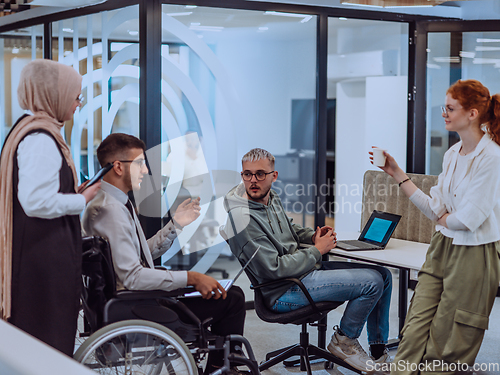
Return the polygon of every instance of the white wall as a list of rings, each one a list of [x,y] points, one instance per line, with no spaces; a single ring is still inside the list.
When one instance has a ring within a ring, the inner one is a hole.
[[[344,27],[338,29],[337,44],[337,53],[347,53],[383,50],[400,49],[400,35],[402,32],[402,26],[406,28],[406,24],[383,22],[376,23],[372,21],[365,26],[362,24],[356,27]],[[334,51],[328,51],[331,53]]]
[[[390,154],[394,156],[402,168],[406,170],[407,110],[406,96],[407,88],[407,76],[394,76],[392,77],[368,77],[364,80],[337,83],[337,109],[336,122],[337,126],[336,149],[336,187],[335,225],[337,231],[351,232],[360,230],[363,175],[367,169],[380,170],[370,165],[368,153],[372,145],[387,149]]]
[[[222,41],[217,44],[216,51],[217,56],[225,67],[236,90],[240,106],[236,126],[237,130],[238,160],[250,149],[256,147],[264,148],[276,155],[284,154],[290,151],[291,105],[292,99],[307,99],[315,97],[316,42],[315,37],[310,40],[288,41],[243,40],[233,41]],[[228,138],[228,143],[236,140]]]
[[[365,161],[367,157],[365,142],[366,84],[365,80],[337,82],[336,141],[335,201],[336,205],[334,209],[335,219],[335,230],[340,231],[359,231],[360,214],[361,210],[359,194],[359,185],[365,169]]]
[[[238,106],[233,112],[236,117],[232,133],[226,134],[218,130],[218,124],[225,121],[231,121],[224,109],[226,103],[217,89],[215,103],[215,124],[217,136],[218,169],[241,171],[241,157],[251,149],[257,147],[266,149],[275,155],[281,155],[290,152],[291,112],[291,99],[306,99],[315,98],[316,92],[316,34],[305,31],[306,35],[311,35],[311,39],[293,40],[266,40],[265,35],[256,35],[254,30],[251,35],[243,35],[238,38],[218,40],[212,47],[217,57],[223,65],[236,92],[236,102]],[[215,203],[215,218],[221,223],[225,223],[226,213],[222,205],[222,198]],[[227,157],[234,154],[236,148],[236,157]]]
[[[329,28],[329,38],[336,38],[336,43],[329,46],[329,53],[340,56],[352,54],[351,57],[363,58],[359,53],[374,51],[397,51],[394,76],[366,77],[368,71],[360,72],[357,79],[328,82],[328,96],[337,98],[335,171],[335,206],[329,209],[334,214],[336,230],[346,232],[360,231],[363,176],[366,170],[374,168],[369,161],[368,153],[372,145],[387,148],[403,168],[406,168],[407,98],[407,72],[408,58],[407,39],[408,29],[405,23],[355,20],[342,21],[330,18],[329,25],[335,24],[337,28]],[[329,76],[335,77],[334,66],[329,66]],[[353,68],[352,62],[348,67]]]
[[[404,76],[398,76],[394,77],[367,77],[366,82],[366,94],[367,98],[366,119],[366,141],[365,145],[369,148],[373,145],[386,149],[396,160],[403,170],[406,170],[407,154],[407,83],[408,77]],[[369,164],[366,165],[373,170],[380,170]]]

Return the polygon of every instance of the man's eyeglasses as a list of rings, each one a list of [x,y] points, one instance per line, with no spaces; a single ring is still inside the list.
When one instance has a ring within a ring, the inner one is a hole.
[[[443,106],[441,106],[442,114],[446,117],[448,117],[452,112],[453,114],[454,109],[452,108],[447,108]]]
[[[244,171],[246,172],[241,172],[242,179],[245,181],[251,181],[252,177],[255,176],[255,177],[258,181],[262,181],[266,179],[267,175],[274,173],[276,171],[267,172],[267,173],[263,171],[257,171],[256,173],[252,173],[248,172]]]
[[[144,159],[138,159],[134,160],[118,160],[119,162],[126,163],[134,163],[142,167],[142,166],[146,165],[146,160]]]

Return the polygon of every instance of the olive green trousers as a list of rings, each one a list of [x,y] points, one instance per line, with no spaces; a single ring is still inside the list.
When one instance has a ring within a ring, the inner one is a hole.
[[[454,374],[465,366],[459,364],[473,365],[483,339],[484,332],[488,327],[489,316],[498,290],[500,278],[500,242],[476,246],[453,245],[451,240],[437,231],[433,236],[426,256],[426,260],[418,276],[418,283],[406,319],[397,353],[391,368],[391,375],[427,374]]]

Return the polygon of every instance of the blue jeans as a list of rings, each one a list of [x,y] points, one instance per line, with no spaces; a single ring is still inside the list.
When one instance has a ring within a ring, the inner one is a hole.
[[[359,337],[366,321],[367,324],[368,340],[370,345],[377,344],[387,344],[389,329],[389,312],[392,288],[392,276],[389,270],[383,267],[374,265],[350,262],[323,262],[321,269],[313,271],[301,280],[315,302],[330,301],[348,301],[346,308],[340,323],[340,329],[348,337],[354,339]],[[280,297],[272,308],[277,312],[287,312],[300,308],[309,304],[306,298],[298,286],[294,285]]]

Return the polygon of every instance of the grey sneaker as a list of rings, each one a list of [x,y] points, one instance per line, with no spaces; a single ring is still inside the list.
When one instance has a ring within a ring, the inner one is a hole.
[[[341,359],[353,367],[361,371],[370,372],[366,365],[369,360],[373,365],[373,360],[360,345],[357,339],[351,339],[346,336],[340,335],[335,331],[327,348],[332,354]]]
[[[376,360],[374,360],[374,362],[379,363],[392,363],[393,359],[390,355],[387,349],[385,349],[383,355]],[[371,357],[372,359],[374,358],[372,357]]]

